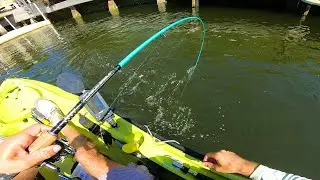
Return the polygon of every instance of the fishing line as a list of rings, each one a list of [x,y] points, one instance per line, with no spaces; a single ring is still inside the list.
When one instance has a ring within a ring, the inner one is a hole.
[[[145,41],[141,44],[124,58],[105,76],[89,91],[85,94],[75,106],[65,115],[63,119],[56,124],[49,132],[43,134],[36,139],[29,147],[29,151],[35,151],[41,148],[46,144],[53,144],[57,137],[57,136],[73,117],[79,113],[81,109],[85,106],[92,97],[96,95],[101,88],[121,69],[126,65],[140,52],[147,46],[152,42],[163,34],[177,25],[187,21],[194,20],[194,19],[200,21],[203,29],[203,35],[202,40],[201,47],[197,56],[196,65],[197,65],[200,59],[204,44],[205,33],[205,29],[204,22],[198,17],[188,17],[179,20],[165,27]],[[109,124],[113,127],[119,126],[115,123],[113,124]],[[46,142],[45,144],[42,142]]]
[[[201,46],[198,55],[197,54],[195,65],[188,70],[192,69],[191,70],[189,75],[189,72],[186,78],[183,79],[187,79],[187,81],[183,89],[180,97],[182,96],[192,76],[194,71],[195,71],[196,67],[200,60],[201,55],[204,47],[204,43],[205,39],[206,31],[204,23],[199,17],[188,17],[183,19],[182,19],[173,23],[159,31],[159,32],[155,34],[139,46],[126,57],[117,65],[120,65],[122,67],[128,63],[131,59],[133,57],[140,51],[146,47],[148,45],[154,40],[160,36],[162,37],[166,37],[166,31],[183,22],[194,19],[199,20],[201,24],[202,28],[202,35]],[[130,84],[134,77],[132,77],[129,83],[125,84],[125,86],[116,97],[116,98],[112,103],[111,105],[113,105],[117,99],[128,85]],[[136,75],[135,73],[138,69],[139,70],[142,65],[146,60],[146,58],[140,65],[136,71],[134,72],[134,76]],[[149,57],[151,53],[150,53],[147,58]],[[153,48],[152,52],[154,50]]]
[[[197,64],[195,65],[188,70],[190,70],[190,74],[189,75],[189,71],[187,77],[185,78],[187,81],[181,93],[180,98],[181,98],[188,84],[191,79],[194,72],[197,66]]]
[[[160,36],[161,37],[166,37],[165,31],[166,32],[167,31],[176,25],[188,20],[195,19],[199,20],[202,26],[202,35],[201,46],[198,54],[196,60],[195,65],[188,69],[188,75],[183,79],[188,81],[186,83],[184,86],[180,97],[182,96],[188,84],[188,83],[191,79],[193,74],[196,67],[199,62],[204,46],[205,34],[205,27],[203,21],[198,17],[188,17],[175,22],[168,26],[164,28],[150,38],[139,46],[133,51],[125,58],[119,63],[120,67],[122,64],[122,62],[124,62],[123,66],[124,65],[128,62],[127,59],[128,57],[131,58],[138,52],[140,51],[154,40]],[[112,103],[111,103],[110,107],[113,106],[116,101],[122,94],[125,89],[126,89],[136,76],[136,73],[142,66],[151,54],[155,49],[155,47],[134,72],[133,76],[129,77],[127,81]],[[180,86],[178,85],[177,89]],[[163,41],[160,42],[163,43]],[[181,41],[180,44],[182,43]]]
[[[121,90],[120,91],[116,97],[110,105],[111,108],[113,106],[116,101],[122,94],[122,93],[133,80],[136,76],[136,73],[148,59],[151,54],[152,54],[154,50],[159,48],[162,45],[163,41],[161,41],[161,45],[159,46],[154,47],[151,51],[146,57],[140,64],[136,70],[134,72],[133,76],[129,77],[127,81],[126,82],[122,87],[120,87]]]
[[[110,105],[110,109],[113,106],[116,101],[120,96],[122,93],[126,88],[132,81],[135,77],[136,76],[135,72],[139,70],[142,66],[148,59],[151,54],[152,54],[154,50],[159,48],[162,45],[158,46],[154,47],[151,51],[146,57],[139,65],[137,69],[135,70],[134,75],[128,78],[127,83],[124,83],[124,86],[119,88],[121,89],[120,91],[116,97]],[[82,144],[84,144],[89,138],[86,136],[85,135],[81,143]],[[105,122],[103,121],[104,122],[99,122],[97,125],[99,126],[103,124]],[[104,142],[102,135],[101,133],[99,138]],[[161,43],[162,44],[162,40]]]
[[[177,21],[164,28],[157,33],[152,36],[144,42],[134,50],[121,61],[118,65],[121,69],[122,68],[136,55],[153,41],[159,37],[166,37],[165,32],[169,30],[177,25],[190,20],[194,19],[199,20],[202,26],[202,37],[201,46],[198,54],[196,58],[196,61],[194,67],[195,68],[199,62],[204,46],[205,34],[206,29],[205,28],[204,22],[198,17],[188,17]],[[149,57],[156,48],[153,48],[151,52],[147,55],[147,57],[143,60],[135,71],[133,77],[129,77],[126,84],[124,86],[120,91],[114,100],[111,104],[110,107],[113,105],[120,96],[122,92],[123,92],[136,76],[135,72],[139,70]],[[187,79],[191,79],[191,75],[190,77]],[[89,138],[85,138],[86,141]],[[162,45],[163,41],[161,41]],[[160,46],[156,47],[159,48]],[[186,85],[184,88],[185,89]]]
[[[201,22],[203,30],[203,34],[201,46],[197,59],[195,64],[197,65],[200,59],[204,44],[205,32],[204,22],[198,17],[188,17],[177,21],[162,29],[158,32],[145,41],[130,53],[124,58],[105,76],[89,91],[83,96],[80,100],[63,118],[63,119],[58,122],[50,131],[42,133],[28,148],[29,152],[35,152],[40,149],[52,144],[58,139],[58,135],[64,127],[68,125],[69,121],[75,117],[80,111],[89,101],[92,97],[96,95],[103,86],[122,68],[131,61],[133,57],[134,57],[153,41],[172,28],[186,21],[190,20],[195,19]],[[111,122],[110,124],[113,128],[118,126],[115,122],[115,127]],[[143,63],[138,67],[140,68]],[[88,137],[84,138],[88,140]]]
[[[205,37],[206,32],[205,25],[201,18],[197,17],[193,16],[195,17],[190,17],[184,18],[173,23],[162,29],[158,32],[152,36],[140,45],[124,58],[118,65],[122,68],[129,62],[130,62],[133,57],[135,56],[142,50],[147,46],[153,41],[164,34],[166,32],[176,26],[186,21],[192,20],[194,19],[200,21],[200,24],[201,22],[203,32],[201,46],[198,54],[196,59],[196,63],[194,64],[198,64],[204,47],[204,43]]]

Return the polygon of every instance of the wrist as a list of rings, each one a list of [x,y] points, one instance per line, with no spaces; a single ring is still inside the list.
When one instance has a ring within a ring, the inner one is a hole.
[[[255,170],[259,165],[258,163],[253,162],[245,160],[244,159],[243,166],[242,164],[240,171],[239,169],[239,174],[249,177]]]

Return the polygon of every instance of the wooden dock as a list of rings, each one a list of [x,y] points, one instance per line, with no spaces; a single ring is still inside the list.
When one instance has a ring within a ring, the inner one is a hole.
[[[35,3],[44,14],[47,14],[67,8],[77,5],[89,2],[94,0],[66,0],[61,2],[50,6],[46,6],[43,2],[44,1],[36,1]],[[28,4],[28,7],[26,8],[18,8],[14,10],[12,14],[15,21],[16,22],[20,22],[31,18],[30,12],[29,14],[26,10],[27,9],[31,9],[32,11],[32,15],[35,16],[40,16],[40,14],[35,8],[33,4]],[[1,13],[0,15],[1,17]]]
[[[14,11],[14,9],[12,10],[8,10],[0,13],[0,19],[4,18],[4,17],[12,15]]]
[[[42,16],[44,20],[47,20],[46,15],[66,8],[69,8],[73,17],[77,19],[81,18],[81,14],[75,9],[75,5],[77,5],[89,2],[94,0],[65,0],[61,2],[54,4],[48,6],[44,4],[43,0],[37,0],[32,2],[29,0],[17,0],[17,4],[15,9],[8,10],[0,12],[0,36],[5,34],[12,30],[15,30],[20,28],[26,26],[31,23],[31,24],[36,23],[35,18],[39,16]]]

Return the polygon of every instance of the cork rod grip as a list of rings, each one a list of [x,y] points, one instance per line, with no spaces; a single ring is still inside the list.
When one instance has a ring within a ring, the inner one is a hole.
[[[57,140],[57,136],[55,136],[51,134],[48,132],[43,132],[29,147],[28,149],[30,153],[31,153],[40,149],[43,148],[47,147],[51,145]]]

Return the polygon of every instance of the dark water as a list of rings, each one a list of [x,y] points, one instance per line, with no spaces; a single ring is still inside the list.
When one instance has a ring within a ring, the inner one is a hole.
[[[190,22],[173,29],[142,52],[101,91],[107,102],[116,104],[119,114],[132,117],[137,121],[148,126],[152,131],[169,138],[177,140],[183,144],[201,152],[214,151],[222,149],[232,150],[250,159],[260,162],[269,166],[316,179],[320,177],[316,172],[320,158],[320,130],[320,90],[320,17],[308,17],[304,25],[299,25],[300,18],[294,15],[251,10],[201,7],[200,15],[206,23],[207,33],[203,55],[197,68],[192,71],[200,45],[201,35],[201,26],[195,22]],[[191,16],[191,9],[168,7],[168,13],[159,13],[155,5],[120,9],[121,17],[113,18],[106,12],[87,15],[83,17],[84,23],[78,24],[73,20],[55,23],[54,26],[59,35],[50,27],[39,30],[0,46],[0,51],[2,80],[9,77],[26,77],[52,83],[61,72],[75,72],[84,78],[86,86],[91,87],[101,78],[118,62],[144,40],[168,24],[183,17]],[[192,76],[186,87],[187,80],[193,71]]]

